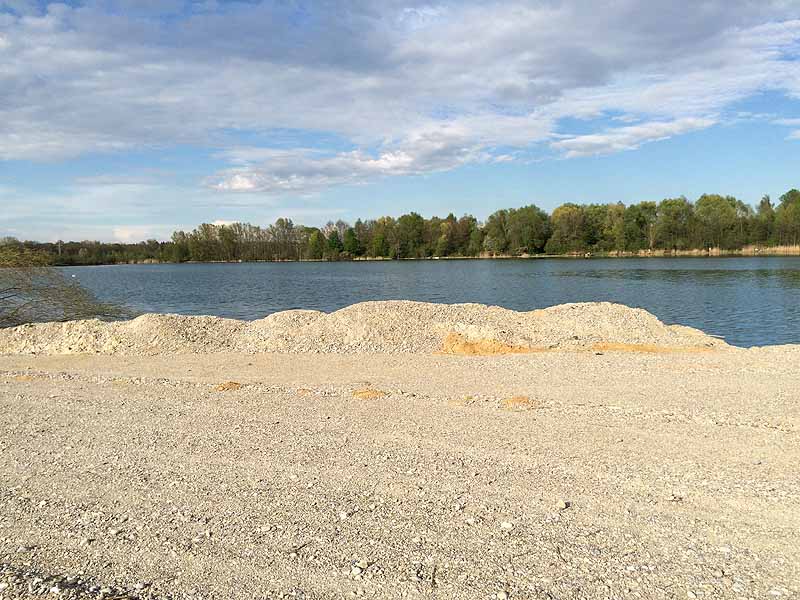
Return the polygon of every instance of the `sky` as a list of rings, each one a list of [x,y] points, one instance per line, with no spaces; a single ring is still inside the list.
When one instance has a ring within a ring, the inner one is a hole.
[[[89,239],[132,242],[150,238],[168,239],[174,229],[192,229],[201,222],[245,221],[264,225],[282,216],[310,226],[417,211],[424,216],[471,213],[482,220],[497,209],[534,203],[548,211],[565,202],[633,202],[707,193],[732,194],[753,205],[766,193],[775,198],[800,184],[800,0],[463,0],[459,1],[369,0],[74,0],[55,4],[33,0],[0,0],[0,235],[45,241]]]

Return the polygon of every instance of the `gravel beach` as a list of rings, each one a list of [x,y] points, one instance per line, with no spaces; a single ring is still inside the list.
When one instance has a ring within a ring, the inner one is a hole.
[[[646,312],[608,304],[567,305],[526,314],[469,304],[451,307],[413,303],[367,303],[330,314],[293,311],[250,323],[209,318],[148,315],[127,323],[43,324],[0,332],[0,598],[512,598],[796,598],[800,593],[800,346],[739,349],[692,329],[664,325]]]

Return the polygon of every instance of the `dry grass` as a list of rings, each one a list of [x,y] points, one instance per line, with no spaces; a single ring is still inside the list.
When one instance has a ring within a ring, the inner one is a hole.
[[[229,381],[221,384],[215,387],[215,390],[221,392],[229,391],[233,391],[241,389],[242,384],[233,381]]]
[[[548,351],[546,348],[526,347],[509,345],[499,341],[490,339],[484,339],[473,341],[468,340],[463,336],[454,332],[448,334],[444,340],[442,347],[438,354],[464,355],[471,356],[496,355],[523,354],[542,352]]]
[[[597,343],[592,346],[592,351],[629,352],[649,353],[658,354],[685,353],[701,353],[714,351],[712,347],[702,346],[663,346],[647,344],[631,344],[607,342]]]
[[[372,400],[384,397],[388,395],[387,393],[373,388],[366,388],[357,390],[352,393],[353,397],[363,400]]]
[[[528,410],[536,408],[539,406],[539,402],[530,398],[527,396],[513,396],[513,397],[502,400],[501,405],[503,409],[517,411]]]

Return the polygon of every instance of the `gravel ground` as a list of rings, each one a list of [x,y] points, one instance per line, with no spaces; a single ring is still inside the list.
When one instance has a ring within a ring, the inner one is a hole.
[[[140,355],[234,352],[339,353],[430,353],[438,351],[471,353],[476,342],[491,352],[591,348],[600,343],[705,349],[724,346],[723,342],[688,327],[668,326],[646,311],[609,303],[568,304],[530,312],[521,312],[475,304],[446,305],[404,301],[359,303],[329,314],[313,311],[285,311],[251,322],[219,318],[149,314],[126,322],[104,323],[96,320],[28,325],[0,331],[0,354],[65,354],[86,353]]]
[[[0,597],[208,598],[796,598],[800,592],[800,447],[798,443],[800,346],[745,350],[726,348],[702,353],[554,352],[500,356],[472,356],[225,353],[169,356],[0,356]]]

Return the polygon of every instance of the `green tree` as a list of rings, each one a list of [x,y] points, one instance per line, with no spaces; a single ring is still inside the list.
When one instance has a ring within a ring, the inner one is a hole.
[[[543,251],[550,234],[550,219],[547,214],[535,205],[530,205],[517,209],[510,209],[507,214],[507,248],[514,255],[539,253]]]
[[[655,225],[655,247],[671,250],[687,249],[691,243],[690,239],[692,223],[694,216],[693,208],[690,202],[684,197],[669,199],[663,199],[658,206]]]
[[[704,194],[698,200],[695,206],[695,214],[699,223],[701,240],[704,247],[710,247],[725,248],[729,247],[737,224],[736,199],[713,194]]]
[[[238,242],[235,231],[232,227],[222,225],[217,230],[221,260],[229,261],[238,260]]]
[[[308,237],[306,256],[308,258],[318,260],[323,258],[327,245],[327,241],[323,233],[318,229],[314,228]]]
[[[555,209],[551,217],[552,234],[545,247],[547,252],[551,254],[559,254],[585,252],[588,246],[587,240],[586,215],[584,207],[573,203],[567,203]]]
[[[483,228],[484,236],[483,245],[484,249],[492,255],[499,255],[506,254],[509,250],[508,227],[508,220],[509,210],[501,209],[490,215],[487,220]]]
[[[775,230],[775,211],[769,195],[764,195],[760,202],[751,227],[751,238],[754,243],[761,244],[769,244],[774,242]]]
[[[171,254],[167,259],[175,262],[184,262],[190,259],[189,244],[188,237],[184,231],[177,231],[172,234],[171,240],[172,240]]]
[[[425,224],[424,219],[418,214],[413,212],[402,216],[397,220],[397,233],[398,257],[405,258],[416,258],[428,255],[424,244]]]
[[[775,212],[775,223],[777,236],[780,244],[785,245],[796,245],[800,244],[800,192],[796,189],[792,189],[780,197],[780,203]]]
[[[609,204],[602,225],[602,229],[599,244],[600,249],[604,251],[624,251],[626,246],[625,241],[625,207],[623,203]]]
[[[350,227],[346,229],[344,236],[343,245],[343,250],[352,257],[363,255],[363,249],[359,239],[354,228]]]
[[[337,229],[333,229],[330,233],[327,240],[327,249],[326,256],[333,259],[338,259],[340,254],[344,250],[344,246],[339,236]]]

